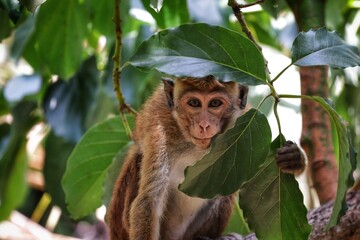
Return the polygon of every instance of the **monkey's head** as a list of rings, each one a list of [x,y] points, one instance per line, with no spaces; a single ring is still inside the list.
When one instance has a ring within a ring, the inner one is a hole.
[[[165,93],[167,98],[168,104],[172,109],[173,114],[185,138],[201,149],[205,149],[209,147],[212,139],[215,135],[224,131],[236,118],[242,114],[243,110],[246,106],[248,89],[247,87],[234,82],[221,82],[217,80],[212,76],[201,78],[180,78],[173,81],[169,79],[163,79]]]

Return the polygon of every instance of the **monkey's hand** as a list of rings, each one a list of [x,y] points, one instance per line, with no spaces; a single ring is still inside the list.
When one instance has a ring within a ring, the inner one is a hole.
[[[254,233],[244,236],[241,235],[236,233],[230,233],[230,234],[222,236],[218,238],[214,239],[207,237],[200,237],[196,239],[198,240],[257,240],[257,239]]]
[[[305,153],[301,150],[297,144],[292,142],[293,141],[287,141],[281,148],[277,149],[277,152],[275,157],[276,159],[277,164],[281,171],[287,173],[291,173],[297,175],[303,172],[305,168],[306,164],[306,157]]]

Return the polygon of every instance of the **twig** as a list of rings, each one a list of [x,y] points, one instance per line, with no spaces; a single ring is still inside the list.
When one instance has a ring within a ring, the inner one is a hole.
[[[125,115],[127,113],[132,113],[136,116],[136,111],[127,104],[126,105],[125,99],[121,90],[120,82],[121,68],[120,69],[121,61],[122,38],[121,20],[120,11],[120,0],[115,0],[114,15],[113,20],[115,27],[115,35],[116,37],[114,54],[112,59],[114,63],[113,72],[113,85],[116,96],[118,103],[118,109],[124,125],[126,131],[129,137],[132,138],[131,128],[130,128],[129,124]]]
[[[262,54],[262,49],[261,47],[256,41],[248,27],[245,20],[242,12],[241,9],[244,8],[250,7],[265,2],[265,0],[258,0],[252,3],[244,4],[240,4],[235,1],[237,0],[229,0],[228,3],[228,7],[229,5],[232,9],[234,14],[241,26],[242,30],[247,36],[255,45],[259,50]],[[264,57],[266,70],[270,73],[268,69],[267,64],[268,61],[267,61]]]

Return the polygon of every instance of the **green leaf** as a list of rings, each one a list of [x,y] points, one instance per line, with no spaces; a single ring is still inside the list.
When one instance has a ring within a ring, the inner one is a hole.
[[[187,6],[187,1],[181,0],[172,0],[163,2],[162,0],[142,0],[143,5],[147,12],[150,13],[155,20],[159,28],[163,29],[178,26],[185,23],[189,22],[189,16]]]
[[[254,230],[258,238],[264,240],[282,239],[301,240],[306,239],[310,232],[310,227],[307,222],[306,215],[307,211],[303,203],[303,198],[296,181],[293,175],[281,173],[275,163],[275,157],[276,149],[281,146],[280,141],[282,137],[278,137],[271,145],[271,150],[266,160],[254,177],[241,187],[239,200],[241,208],[243,209],[245,219],[247,219],[250,229]]]
[[[327,2],[326,0],[325,10],[326,26],[331,29],[339,29],[339,26],[345,26],[345,21],[344,17],[346,9],[350,5],[348,0],[343,1],[333,0],[328,0]]]
[[[118,117],[109,119],[93,127],[86,132],[69,157],[65,173],[62,180],[62,183],[65,194],[69,212],[71,213],[72,217],[77,219],[89,214],[102,204],[101,198],[103,193],[103,183],[108,169],[111,164],[113,159],[120,149],[124,147],[128,142],[128,138],[124,129],[122,121]]]
[[[33,13],[34,13],[38,6],[39,6],[47,0],[19,0],[20,4],[24,6],[30,11]]]
[[[26,178],[27,164],[26,143],[27,143],[26,139],[27,133],[37,120],[33,112],[36,108],[36,104],[32,102],[21,102],[12,109],[12,114],[13,120],[9,138],[5,137],[7,139],[2,139],[2,144],[6,145],[4,149],[1,149],[0,156],[0,221],[6,219],[12,211],[22,203],[26,195],[27,187]]]
[[[0,0],[0,8],[4,11],[0,11],[2,12],[1,15],[4,14],[8,16],[14,24],[17,24],[18,22],[21,18],[23,13],[21,3],[20,5],[18,1],[6,0]],[[3,30],[3,26],[1,25],[0,24],[1,28],[0,29]],[[6,29],[5,26],[4,29]]]
[[[171,29],[158,32],[149,39],[141,44],[138,50],[132,58],[130,58],[129,63],[135,66],[146,70],[155,69],[161,72],[176,76],[182,76],[203,77],[209,75],[213,75],[224,81],[228,81],[232,80],[249,85],[253,85],[264,84],[266,80],[265,65],[262,55],[255,45],[247,38],[235,32],[221,27],[204,24],[187,24]]]
[[[283,46],[280,45],[280,40],[278,39],[279,33],[275,32],[277,31],[272,28],[271,22],[272,20],[271,16],[266,12],[264,11],[258,11],[260,12],[256,12],[249,14],[246,15],[246,20],[249,26],[250,30],[253,34],[254,36],[260,43],[268,45],[272,47],[273,48],[278,49],[282,52]]]
[[[10,36],[13,26],[12,27],[11,21],[6,11],[0,8],[0,25],[1,29],[0,34],[0,42],[4,39]]]
[[[15,147],[10,147],[3,157],[0,161],[6,161],[8,160],[3,158],[11,158],[10,166],[5,166],[7,171],[7,179],[1,178],[0,181],[6,181],[1,183],[0,196],[0,221],[5,220],[9,217],[10,213],[16,208],[23,202],[26,195],[27,189],[26,175],[27,169],[26,139],[24,138],[16,141],[11,141],[10,144],[19,144]],[[0,164],[1,167],[4,167],[3,164]]]
[[[115,184],[124,161],[129,148],[129,147],[134,143],[130,142],[122,148],[120,150],[114,158],[112,163],[110,167],[109,166],[109,171],[107,172],[106,177],[104,182],[104,186],[103,203],[107,206],[109,205],[112,195]]]
[[[95,57],[91,57],[84,62],[78,72],[67,82],[59,80],[53,84],[48,88],[43,102],[43,106],[46,118],[56,134],[70,141],[77,142],[85,131],[86,119],[94,102],[98,80],[99,72],[96,67],[96,61]]]
[[[61,180],[66,168],[67,160],[76,145],[72,142],[69,142],[60,137],[56,136],[52,130],[46,138],[44,147],[45,149],[45,156],[44,167],[43,171],[45,183],[45,190],[50,194],[52,199],[52,203],[60,207],[62,211],[67,212],[65,200],[65,195],[63,190],[61,186]],[[56,169],[56,171],[53,170]]]
[[[281,12],[282,12],[287,9],[287,5],[286,1],[282,0],[268,0],[270,1],[265,1],[265,2],[261,4],[261,7],[267,12],[274,18],[277,18]],[[246,1],[249,2],[253,2],[251,1]]]
[[[150,0],[150,6],[158,13],[159,13],[163,5],[163,0]]]
[[[237,202],[236,200],[233,214],[229,222],[229,223],[224,231],[224,234],[228,234],[236,232],[242,235],[247,235],[251,233],[251,232],[249,229],[249,227],[243,215],[243,211],[240,208],[238,201]]]
[[[23,53],[24,49],[31,39],[35,30],[35,24],[36,16],[38,16],[34,14],[27,17],[27,18],[22,24],[18,26],[15,32],[14,39],[14,40],[11,47],[11,56],[18,61],[21,57]],[[35,52],[33,44],[27,48],[32,48]]]
[[[339,166],[338,185],[336,198],[335,200],[332,214],[327,227],[331,227],[336,225],[340,217],[345,213],[346,209],[345,210],[346,203],[345,199],[346,191],[351,186],[352,174],[353,170],[349,158],[353,157],[354,153],[349,153],[350,149],[350,145],[349,145],[346,126],[341,117],[324,99],[320,97],[315,96],[313,97],[307,97],[310,99],[317,102],[326,110],[330,117],[332,121],[336,131],[338,139],[339,145]]]
[[[114,9],[114,1],[104,1],[90,0],[92,1],[88,1],[91,11],[93,28],[103,35],[107,36],[108,37],[113,37],[114,33],[114,22],[112,21]],[[128,17],[129,10],[127,4],[128,0],[125,1],[121,1],[121,9],[122,11],[124,7],[127,10],[126,17],[121,10],[121,15],[123,19],[127,19],[129,16]]]
[[[66,79],[75,73],[76,69],[80,66],[84,56],[83,51],[83,42],[87,29],[86,7],[84,5],[85,1],[75,0],[65,0],[60,3],[55,0],[48,0],[43,4],[41,6],[37,17],[36,30],[37,46],[44,65],[45,64],[51,69],[52,73]]]
[[[237,119],[235,126],[217,137],[212,144],[210,152],[194,165],[187,168],[185,172],[185,181],[180,185],[179,189],[189,195],[204,198],[212,198],[217,195],[228,195],[238,190],[243,183],[249,179],[258,171],[258,167],[263,163],[269,151],[271,140],[271,130],[265,115],[254,109],[252,109]]]
[[[325,28],[321,28],[317,30],[310,30],[307,32],[303,32],[298,35],[294,42],[291,50],[292,52],[292,61],[294,65],[301,66],[328,65],[332,67],[339,68],[343,68],[356,66],[360,66],[360,61],[359,50],[355,47],[347,44],[334,32],[328,32]]]

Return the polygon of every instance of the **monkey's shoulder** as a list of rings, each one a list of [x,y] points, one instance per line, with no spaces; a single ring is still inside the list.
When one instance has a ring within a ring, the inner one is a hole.
[[[141,110],[138,114],[136,118],[135,131],[135,140],[139,141],[143,139],[147,136],[154,134],[158,135],[158,138],[162,136],[167,139],[182,140],[183,138],[177,123],[172,114],[172,109],[168,106],[166,97],[163,88],[160,86],[144,104]],[[153,139],[155,144],[157,139]]]

